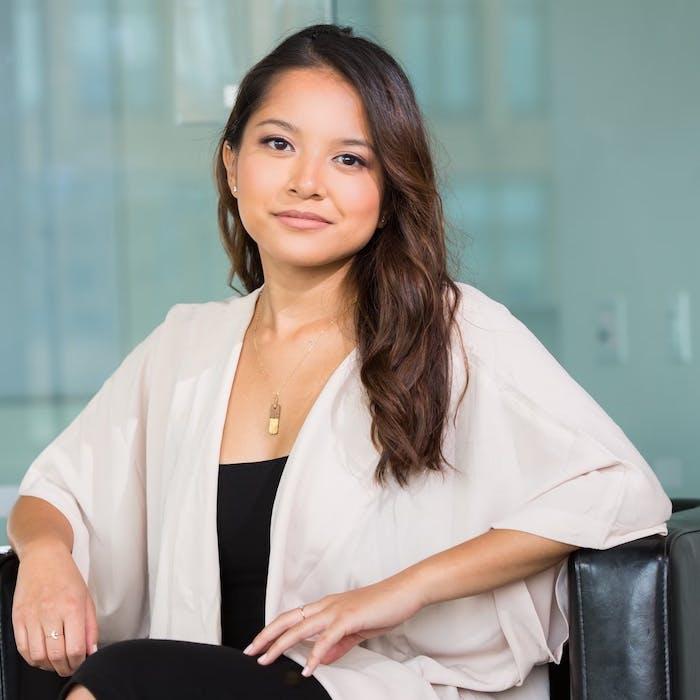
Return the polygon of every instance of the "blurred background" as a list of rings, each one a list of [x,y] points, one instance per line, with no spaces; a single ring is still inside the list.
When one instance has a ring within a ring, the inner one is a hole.
[[[211,165],[215,145],[242,74],[285,36],[313,22],[337,21],[386,46],[408,72],[428,122],[460,278],[507,305],[616,421],[655,470],[670,496],[700,496],[700,459],[694,431],[700,429],[700,277],[700,77],[700,1],[671,0],[271,0],[0,0],[0,441],[0,536],[6,545],[5,522],[22,476],[37,454],[72,420],[135,344],[147,336],[174,303],[222,299],[235,294],[226,284],[227,260],[218,237]]]

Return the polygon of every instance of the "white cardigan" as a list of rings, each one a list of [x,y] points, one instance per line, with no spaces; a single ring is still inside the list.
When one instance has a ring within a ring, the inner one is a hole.
[[[335,593],[374,583],[491,528],[513,528],[583,547],[604,549],[654,533],[665,533],[672,506],[654,473],[621,429],[507,308],[469,284],[458,283],[464,296],[458,315],[469,363],[470,383],[453,425],[453,413],[463,386],[465,367],[456,336],[453,345],[454,379],[445,455],[458,469],[416,478],[407,490],[373,485],[372,477],[379,455],[370,438],[371,419],[359,373],[357,350],[353,350],[332,373],[305,420],[285,466],[274,502],[264,624],[284,611]],[[38,455],[21,482],[19,493],[47,499],[67,517],[74,531],[73,556],[95,600],[102,645],[139,636],[221,644],[220,589],[216,515],[219,453],[230,389],[258,291],[216,302],[175,304],[161,323],[133,349],[71,424]],[[318,666],[314,673],[334,700],[465,700],[545,700],[548,696],[547,661],[559,661],[567,634],[566,561],[538,574],[483,594],[429,605],[389,633],[362,643],[331,664]],[[314,642],[305,640],[284,653],[302,666]]]

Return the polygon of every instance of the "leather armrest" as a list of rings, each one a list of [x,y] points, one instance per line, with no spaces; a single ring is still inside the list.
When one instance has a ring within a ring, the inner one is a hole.
[[[700,577],[700,507],[675,511],[668,523],[668,536],[653,535],[605,550],[580,549],[570,555],[568,564],[570,609],[569,662],[572,700],[597,700],[608,698],[619,700],[697,700],[700,696],[700,665],[694,657],[700,644],[700,600],[694,590]]]

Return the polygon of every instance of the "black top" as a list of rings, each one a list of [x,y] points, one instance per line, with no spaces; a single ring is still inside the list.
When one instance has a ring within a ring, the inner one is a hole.
[[[264,608],[270,547],[270,519],[277,489],[288,455],[261,461],[219,465],[217,520],[221,586],[222,645],[243,650],[264,627]]]

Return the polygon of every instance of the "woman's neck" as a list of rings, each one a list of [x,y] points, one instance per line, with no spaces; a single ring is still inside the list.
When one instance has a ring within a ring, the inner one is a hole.
[[[321,289],[296,295],[274,287],[268,287],[267,282],[261,290],[256,303],[254,318],[258,337],[265,341],[276,341],[291,340],[314,335],[333,325],[348,339],[354,338],[354,326],[356,298],[343,295],[337,290]]]

